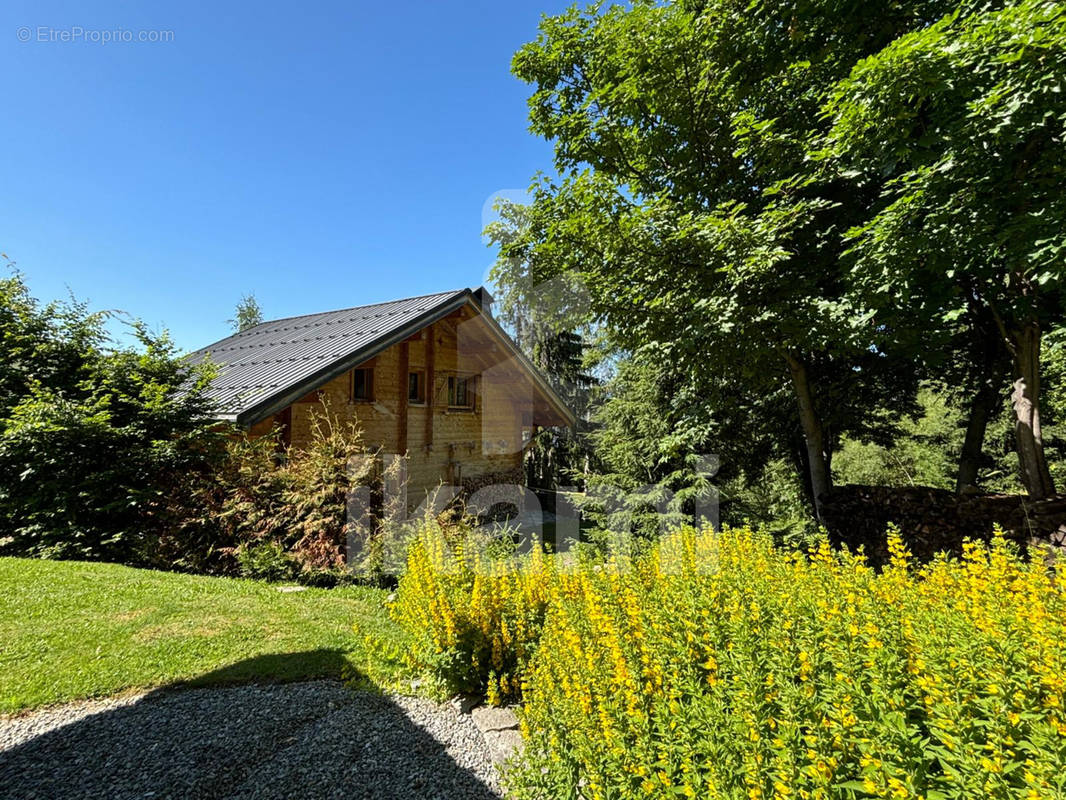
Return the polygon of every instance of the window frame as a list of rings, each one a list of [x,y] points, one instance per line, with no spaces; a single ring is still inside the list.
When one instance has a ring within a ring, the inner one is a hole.
[[[353,368],[350,373],[349,392],[349,403],[370,403],[374,402],[374,368],[371,366]],[[365,396],[356,396],[356,372],[362,372],[367,374],[364,380],[365,392]]]
[[[477,394],[476,387],[477,375],[453,375],[448,377],[447,394],[447,405],[449,410],[466,411],[476,411],[476,398]],[[459,404],[459,388],[461,382],[464,386],[465,402]]]
[[[425,405],[427,396],[426,389],[426,379],[425,370],[419,369],[413,369],[408,371],[407,401],[409,405]],[[417,378],[417,390],[414,397],[412,396],[411,389],[411,378]]]

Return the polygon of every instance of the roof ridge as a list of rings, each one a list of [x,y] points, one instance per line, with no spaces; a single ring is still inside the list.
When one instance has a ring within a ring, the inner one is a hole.
[[[487,312],[489,301],[480,291],[465,288],[270,320],[202,348],[189,356],[193,365],[209,359],[220,366],[206,395],[217,403],[222,415],[242,425],[263,419],[297,400],[313,388],[334,379],[387,348],[405,341],[412,333],[441,320],[472,302],[479,310],[473,316],[483,315],[490,333],[495,332],[542,389],[550,401],[565,410],[565,405]]]
[[[428,297],[454,295],[471,290],[467,287],[441,292],[433,292],[425,294],[354,306],[277,318],[263,321],[254,326],[238,332],[232,336],[250,332],[263,325],[274,324],[291,320],[337,313],[372,307],[423,299]]]

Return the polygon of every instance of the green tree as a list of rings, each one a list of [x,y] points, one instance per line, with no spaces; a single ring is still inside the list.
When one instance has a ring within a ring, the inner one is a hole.
[[[533,186],[528,234],[501,247],[501,257],[528,263],[539,281],[566,271],[579,275],[589,292],[591,317],[604,323],[612,345],[627,353],[652,345],[696,387],[742,382],[749,397],[777,397],[783,387],[793,394],[794,418],[803,432],[804,475],[814,506],[830,487],[833,444],[849,430],[880,438],[891,436],[896,416],[910,406],[917,380],[897,356],[899,331],[873,325],[861,296],[849,294],[840,233],[855,224],[877,187],[858,193],[850,180],[811,181],[806,143],[826,132],[826,121],[818,114],[833,87],[862,59],[945,12],[950,4],[876,2],[853,6],[821,1],[783,9],[778,3],[716,0],[575,9],[542,21],[540,37],[515,55],[513,72],[535,87],[529,104],[532,131],[554,142],[557,179],[540,178]],[[754,402],[745,406],[765,424],[774,417]]]
[[[526,451],[526,476],[530,487],[557,488],[564,485],[583,485],[593,457],[590,441],[590,399],[598,381],[588,370],[595,358],[586,343],[592,331],[559,295],[571,295],[572,288],[563,276],[543,284],[534,284],[528,265],[520,261],[499,260],[490,276],[497,291],[496,316],[522,350],[547,378],[578,419],[574,428],[546,428],[535,431]],[[511,202],[497,204],[498,219],[485,228],[490,244],[504,246],[526,235],[529,219],[526,206]]]
[[[692,500],[710,487],[697,457],[710,446],[709,419],[698,412],[707,410],[705,406],[689,407],[676,392],[680,382],[667,364],[650,349],[617,360],[612,378],[598,391],[593,414],[594,425],[590,436],[597,458],[598,470],[588,478],[588,500],[583,511],[606,531],[631,530],[646,537],[658,533],[663,522],[678,524],[691,520]]]
[[[236,306],[234,318],[227,321],[235,332],[240,332],[261,324],[264,320],[262,310],[254,294],[250,293],[243,296]]]
[[[154,334],[141,322],[130,323],[135,346],[115,344],[105,329],[105,315],[88,313],[81,303],[39,305],[30,295],[20,275],[0,282],[0,341],[11,348],[0,373],[0,553],[153,563],[157,542],[189,509],[193,496],[185,491],[221,457],[224,435],[211,416],[211,406],[203,392],[212,375],[209,367],[189,368],[167,336]]]
[[[837,169],[863,191],[877,194],[866,218],[851,231],[856,265],[852,286],[877,307],[881,325],[929,325],[928,348],[942,347],[935,331],[970,314],[975,316],[974,335],[997,340],[1009,355],[1013,374],[1011,396],[1021,477],[1030,495],[1042,498],[1055,490],[1044,452],[1041,412],[1041,341],[1043,332],[1063,318],[1066,194],[1061,190],[1066,169],[1064,82],[1066,78],[1066,18],[1061,3],[1028,0],[999,7],[962,5],[934,23],[904,36],[858,66],[834,91],[826,109],[831,126],[828,153]]]
[[[648,535],[660,531],[660,525],[690,522],[698,508],[709,508],[717,491],[721,521],[739,524],[747,520],[773,526],[779,533],[801,533],[809,526],[810,517],[797,467],[803,464],[804,443],[787,386],[772,395],[747,396],[744,383],[725,376],[711,383],[694,384],[692,378],[670,361],[657,346],[650,346],[615,360],[612,378],[595,392],[592,435],[599,470],[589,476],[588,515],[609,531],[630,528]]]

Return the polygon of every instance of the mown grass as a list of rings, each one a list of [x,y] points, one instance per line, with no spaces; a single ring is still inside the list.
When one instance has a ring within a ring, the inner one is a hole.
[[[108,564],[0,558],[0,715],[57,703],[179,683],[205,685],[260,681],[287,681],[354,673],[380,685],[397,679],[397,667],[379,654],[388,648],[366,645],[367,638],[396,647],[403,637],[384,610],[385,591],[361,587],[283,593],[275,586],[253,581],[174,574]]]

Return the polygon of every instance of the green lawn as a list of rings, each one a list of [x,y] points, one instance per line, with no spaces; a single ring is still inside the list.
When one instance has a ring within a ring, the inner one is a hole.
[[[397,667],[384,653],[401,645],[402,635],[386,616],[383,591],[362,587],[282,593],[274,586],[253,581],[174,574],[107,564],[0,558],[0,714],[83,698],[102,696],[133,688],[154,687],[186,682],[201,685],[260,680],[289,680],[336,675],[352,670],[378,684],[397,679]]]

